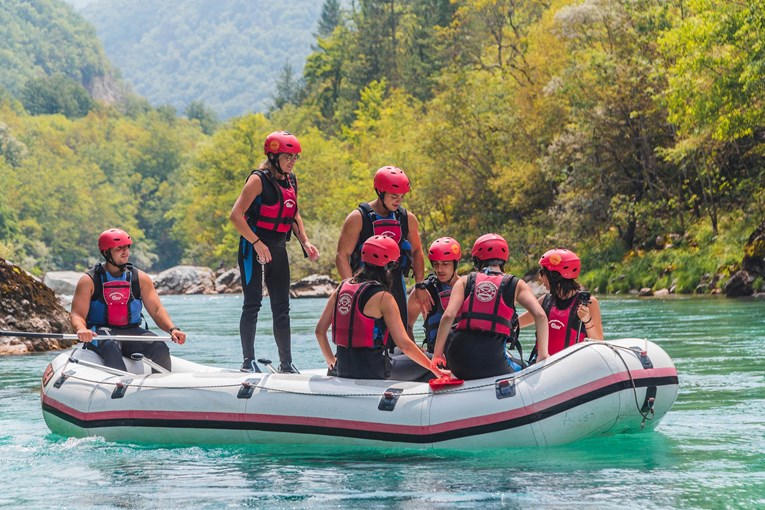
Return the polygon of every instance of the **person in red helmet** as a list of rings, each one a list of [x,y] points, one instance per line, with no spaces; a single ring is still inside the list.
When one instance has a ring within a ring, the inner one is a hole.
[[[101,335],[157,336],[152,332],[140,326],[144,307],[160,329],[170,333],[172,340],[183,345],[187,336],[173,322],[162,304],[151,280],[146,273],[132,266],[129,262],[132,239],[124,230],[113,228],[105,231],[98,238],[98,248],[106,262],[96,265],[79,279],[74,293],[71,310],[71,323],[77,332],[79,340],[85,343],[87,348],[96,352],[103,358],[105,366],[126,371],[126,366],[122,356],[128,357],[135,353],[140,353],[166,369],[171,371],[171,360],[168,347],[164,342],[122,342],[97,338]]]
[[[459,277],[457,267],[462,254],[460,244],[454,239],[450,237],[442,237],[437,239],[430,245],[427,256],[433,269],[433,273],[426,278],[421,285],[430,295],[434,305],[427,314],[424,314],[423,327],[425,331],[425,350],[433,354],[436,336],[441,318],[445,309],[448,304],[452,289]],[[421,305],[411,294],[408,303],[408,319],[407,332],[414,339],[413,327],[421,312]]]
[[[520,303],[534,318],[538,331],[543,331],[538,337],[538,360],[548,358],[547,345],[547,318],[531,289],[524,281],[504,272],[504,265],[508,259],[508,245],[504,238],[496,234],[486,234],[476,239],[471,252],[477,271],[461,277],[453,288],[449,302],[440,322],[431,366],[448,366],[456,378],[467,380],[496,376],[514,372],[506,356],[506,346],[511,337],[513,318],[516,314],[515,304]],[[444,349],[456,318],[457,323],[446,353]]]
[[[254,346],[258,317],[262,302],[264,283],[268,290],[273,318],[273,331],[280,361],[278,370],[283,373],[296,372],[292,363],[289,297],[290,269],[285,245],[293,233],[303,248],[305,255],[315,262],[319,256],[319,250],[310,242],[298,209],[298,182],[293,172],[295,164],[300,157],[302,149],[298,138],[286,131],[278,131],[267,135],[264,144],[264,152],[267,158],[249,176],[229,215],[230,220],[240,234],[238,256],[244,299],[240,321],[240,336],[243,358],[241,372],[259,371],[255,362]]]
[[[400,246],[390,237],[375,235],[364,241],[361,252],[361,259],[364,263],[351,278],[345,279],[330,297],[315,329],[316,338],[330,370],[334,369],[339,377],[359,379],[386,379],[390,377],[391,363],[386,346],[386,338],[390,332],[395,343],[407,357],[439,377],[449,374],[437,367],[430,367],[430,361],[407,334],[395,300],[390,292],[393,269],[397,266],[400,255]],[[332,326],[332,339],[336,347],[336,353],[332,352],[327,333]]]
[[[374,188],[378,198],[370,202],[364,202],[348,215],[343,225],[337,247],[335,262],[341,279],[349,279],[362,264],[361,249],[365,241],[374,235],[385,235],[394,239],[400,248],[399,267],[392,272],[393,282],[391,292],[397,302],[402,322],[407,325],[406,279],[411,271],[415,281],[414,297],[422,312],[427,314],[434,304],[430,295],[423,286],[424,274],[424,257],[418,229],[418,222],[415,216],[401,206],[402,199],[410,190],[410,182],[403,170],[394,166],[387,166],[377,169],[374,178]]]
[[[599,303],[597,299],[584,292],[577,280],[581,270],[581,261],[573,251],[561,248],[546,251],[539,261],[539,279],[549,292],[538,299],[548,318],[549,326],[549,354],[553,355],[567,347],[588,338],[592,340],[600,340],[604,339]],[[520,328],[528,326],[533,322],[531,317],[527,312],[519,316]],[[534,359],[533,350],[530,361]]]

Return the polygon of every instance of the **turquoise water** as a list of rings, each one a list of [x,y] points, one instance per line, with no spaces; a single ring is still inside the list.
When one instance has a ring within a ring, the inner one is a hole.
[[[93,509],[194,508],[489,508],[765,508],[765,301],[736,301],[714,298],[651,300],[605,298],[602,304],[607,337],[648,337],[659,344],[674,358],[680,377],[680,398],[654,433],[593,440],[556,448],[499,450],[478,453],[290,447],[164,447],[107,443],[97,438],[69,439],[50,433],[41,417],[38,380],[55,353],[0,358],[0,507]],[[191,337],[184,346],[171,346],[173,354],[206,364],[235,367],[240,363],[238,325],[241,296],[175,296],[162,298],[174,319]],[[297,367],[318,367],[323,362],[312,333],[324,300],[297,300],[293,302],[294,356]],[[257,356],[276,358],[276,349],[270,334],[270,316],[265,311],[256,349]],[[523,333],[524,346],[531,342],[527,332]]]

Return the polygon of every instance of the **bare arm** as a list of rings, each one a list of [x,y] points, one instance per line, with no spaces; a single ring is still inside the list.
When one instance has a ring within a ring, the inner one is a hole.
[[[414,290],[409,296],[407,304],[408,314],[407,334],[410,338],[414,339],[414,334],[413,329],[414,325],[419,317],[421,312],[421,308],[418,301],[414,296]]]
[[[337,288],[329,298],[315,329],[315,335],[323,355],[327,364],[330,369],[334,367],[336,363],[336,358],[329,343],[328,332],[332,322],[332,318],[337,298]]]
[[[341,279],[347,279],[353,277],[350,259],[356,247],[362,228],[362,219],[360,211],[354,210],[347,216],[342,228],[338,242],[336,256],[335,260],[337,269]]]
[[[396,302],[392,295],[387,292],[380,292],[375,297],[380,296],[380,301],[379,306],[387,327],[395,343],[406,356],[425,368],[432,371],[437,377],[441,377],[449,373],[431,366],[430,360],[406,333],[405,329],[400,317],[400,313]]]
[[[458,280],[451,292],[448,305],[445,310],[440,321],[433,354],[432,363],[445,362],[444,351],[445,343],[453,325],[455,319],[464,301],[464,294],[467,276],[461,276]]]
[[[411,245],[412,249],[412,267],[415,283],[419,283],[423,281],[425,274],[425,268],[424,255],[418,228],[418,220],[411,212],[407,212],[408,217],[409,231],[407,238]],[[432,297],[429,292],[423,289],[415,289],[413,294],[419,304],[421,312],[425,315],[429,313],[434,304]]]
[[[139,282],[141,290],[141,298],[145,308],[160,329],[171,333],[172,340],[179,344],[184,344],[187,335],[179,329],[177,329],[164,306],[162,305],[153,283],[149,277],[145,272],[138,270]],[[174,331],[170,332],[171,328]]]
[[[263,186],[260,176],[256,175],[252,175],[246,182],[229,215],[229,219],[241,236],[253,245],[259,260],[267,263],[271,261],[271,254],[268,248],[251,229],[244,216],[247,210],[253,202],[263,192]]]
[[[515,298],[516,302],[520,303],[533,317],[536,329],[537,343],[537,360],[541,361],[549,357],[548,343],[549,339],[548,319],[542,307],[530,287],[523,280],[519,280],[516,289]]]
[[[302,218],[298,212],[295,217],[293,222],[292,229],[295,235],[311,261],[316,261],[319,257],[319,251],[309,240],[306,232],[305,231],[304,224]]]
[[[526,309],[519,317],[519,327],[522,328],[529,326],[535,322],[534,316]],[[544,297],[543,296],[538,299],[539,304],[541,305],[543,301]]]
[[[604,340],[604,335],[600,307],[597,298],[592,297],[588,305],[580,305],[577,310],[577,314],[586,329],[587,337],[593,340]]]
[[[71,323],[74,329],[77,331],[78,339],[83,342],[91,342],[96,335],[92,330],[88,329],[86,323],[92,297],[95,287],[92,279],[87,274],[83,274],[76,285],[71,307]]]

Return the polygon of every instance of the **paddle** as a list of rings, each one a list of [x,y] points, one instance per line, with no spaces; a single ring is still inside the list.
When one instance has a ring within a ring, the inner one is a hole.
[[[0,330],[0,336],[6,336],[23,338],[40,339],[78,340],[77,334],[43,333]],[[120,341],[143,342],[170,341],[172,338],[168,336],[141,336],[119,335],[99,335],[94,338],[96,340],[115,340]]]

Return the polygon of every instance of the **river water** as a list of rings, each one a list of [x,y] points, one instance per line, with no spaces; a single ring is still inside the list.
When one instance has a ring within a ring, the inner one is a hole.
[[[679,399],[655,431],[645,434],[617,436],[553,448],[495,450],[475,453],[281,446],[177,447],[108,443],[99,438],[69,439],[50,433],[42,418],[39,399],[40,376],[57,352],[0,358],[0,507],[93,509],[206,508],[403,508],[615,508],[765,508],[765,301],[738,301],[715,298],[634,299],[605,297],[602,301],[606,337],[647,337],[662,346],[676,362],[680,381]],[[172,345],[172,353],[200,363],[237,368],[241,361],[237,328],[242,296],[169,296],[162,299],[175,321],[190,335],[185,346]],[[325,300],[309,299],[292,301],[294,361],[299,368],[321,367],[322,360],[312,332]],[[270,314],[265,310],[256,346],[257,356],[276,358],[276,347],[270,335]],[[522,332],[523,346],[531,344],[531,332]]]

